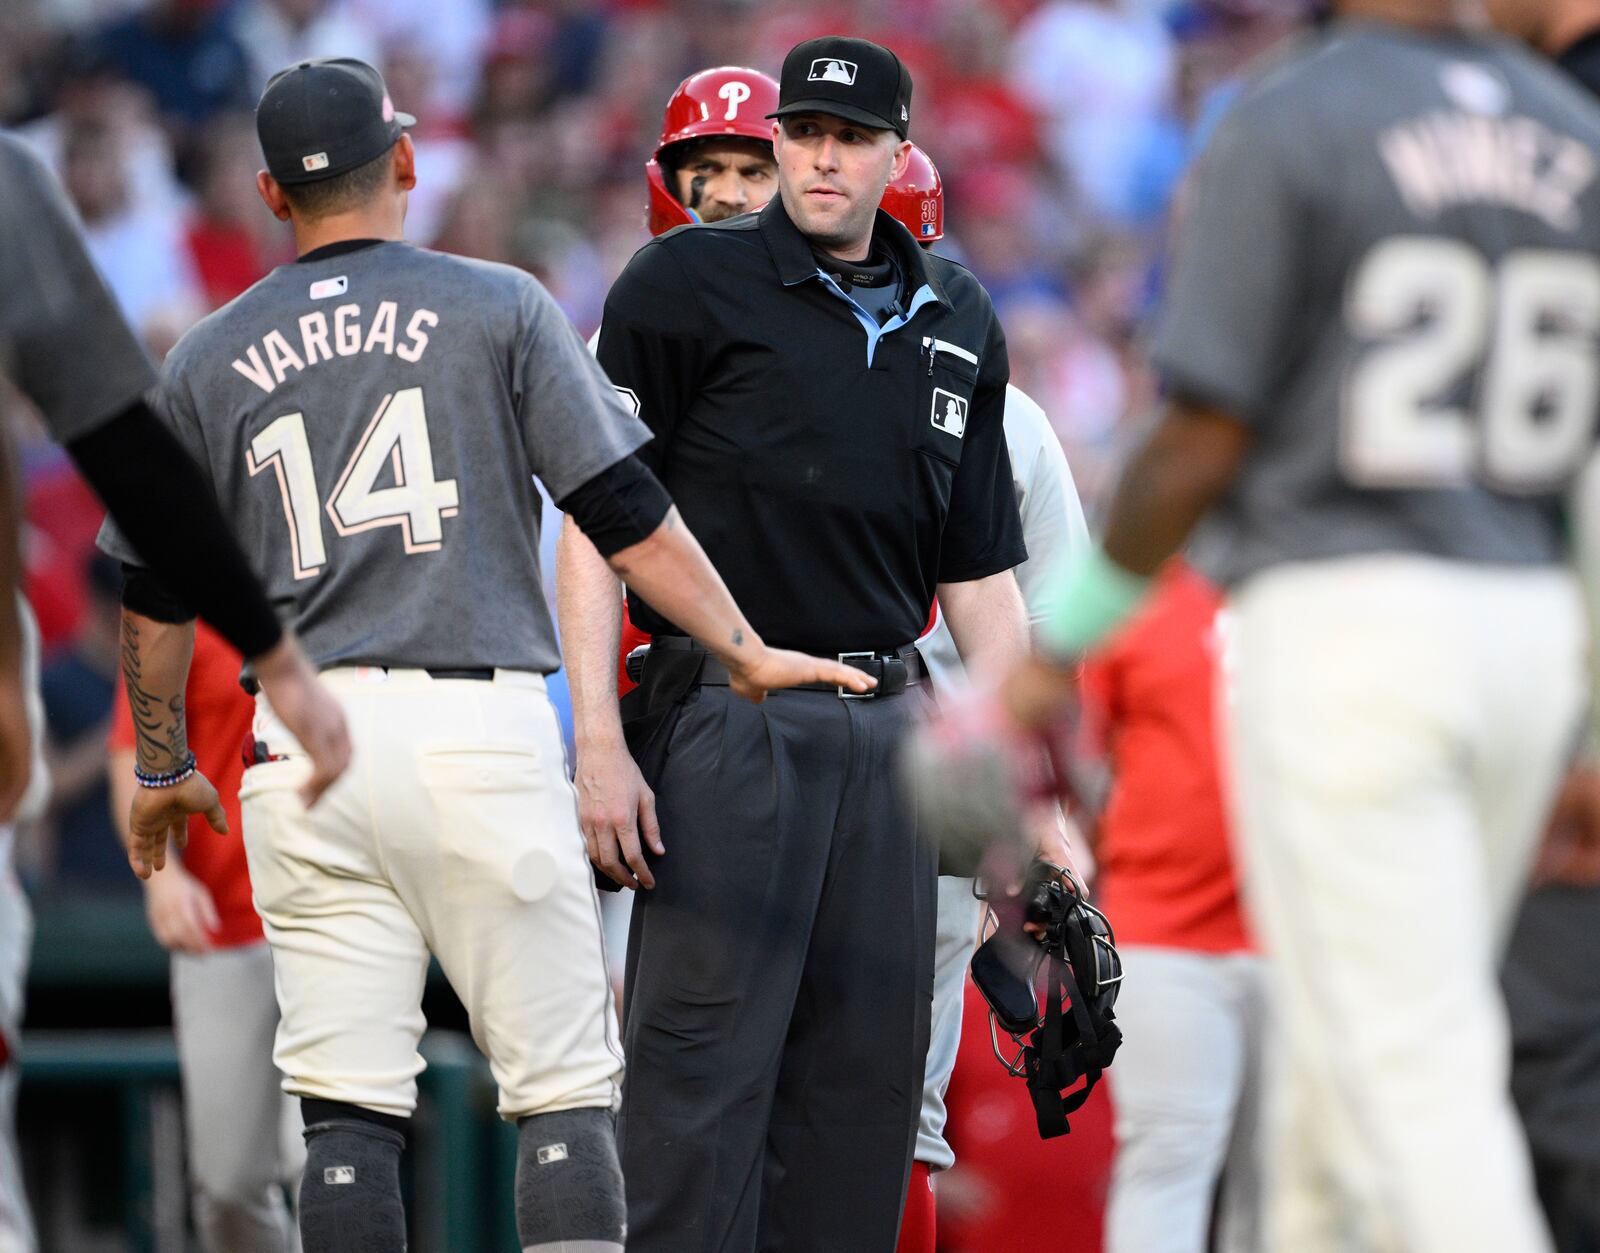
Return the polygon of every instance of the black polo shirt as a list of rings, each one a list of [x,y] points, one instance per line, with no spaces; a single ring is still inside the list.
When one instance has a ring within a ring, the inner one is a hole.
[[[655,439],[637,454],[656,472],[756,630],[771,644],[821,653],[897,647],[922,634],[938,583],[974,580],[1012,568],[1026,559],[1003,428],[1008,363],[1003,335],[986,292],[965,267],[922,251],[906,228],[880,210],[875,230],[901,262],[907,313],[880,326],[819,271],[810,248],[776,196],[759,215],[673,230],[649,242],[634,256],[608,295],[597,352],[616,386],[631,392]],[[682,633],[630,592],[631,620],[651,634]]]

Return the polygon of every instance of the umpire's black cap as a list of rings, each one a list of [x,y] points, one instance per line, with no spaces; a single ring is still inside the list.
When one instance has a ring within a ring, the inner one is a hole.
[[[779,109],[767,116],[780,118],[799,113],[825,113],[877,129],[892,129],[904,140],[908,133],[912,79],[894,51],[868,40],[841,36],[824,36],[797,44],[785,58],[781,72]]]
[[[300,62],[275,74],[267,84],[256,111],[257,132],[270,174],[281,184],[304,184],[331,178],[363,165],[386,152],[417,119],[395,110],[380,73],[368,64],[352,58],[325,58]]]

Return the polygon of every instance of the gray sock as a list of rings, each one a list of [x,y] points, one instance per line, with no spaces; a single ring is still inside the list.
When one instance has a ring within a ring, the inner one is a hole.
[[[399,1179],[399,1159],[405,1140],[401,1134],[370,1122],[352,1119],[320,1122],[306,1128],[307,1159],[299,1196],[299,1220],[304,1253],[406,1253],[406,1229]]]
[[[517,1227],[523,1253],[622,1253],[627,1235],[622,1175],[615,1146],[614,1115],[607,1109],[585,1108],[532,1116],[520,1120],[515,1194]]]

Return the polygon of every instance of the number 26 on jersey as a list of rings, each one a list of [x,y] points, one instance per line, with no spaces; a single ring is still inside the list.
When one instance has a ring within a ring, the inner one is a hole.
[[[385,397],[343,470],[324,508],[337,534],[344,536],[384,526],[399,526],[407,553],[437,552],[443,544],[443,519],[457,514],[459,501],[456,481],[436,479],[421,387],[410,387]],[[328,561],[313,462],[302,412],[293,412],[279,417],[254,437],[245,457],[251,476],[271,469],[275,473],[290,534],[294,578],[314,578]],[[390,470],[392,485],[377,486],[386,469]]]
[[[1577,472],[1593,446],[1600,385],[1600,262],[1580,252],[1527,250],[1509,253],[1495,267],[1466,243],[1437,237],[1395,237],[1376,246],[1358,267],[1347,294],[1346,319],[1360,352],[1345,381],[1340,455],[1350,481],[1366,487],[1451,488],[1477,480],[1506,493],[1541,493],[1561,487]]]

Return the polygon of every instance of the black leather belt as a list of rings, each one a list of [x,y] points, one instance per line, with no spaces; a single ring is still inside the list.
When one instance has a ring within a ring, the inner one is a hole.
[[[453,669],[425,668],[425,672],[431,677],[437,680],[459,680],[490,681],[494,679],[495,669],[491,667]],[[240,687],[252,698],[260,693],[260,682],[247,662],[241,672],[239,679]],[[368,668],[388,670],[392,667],[368,667]]]
[[[927,676],[921,657],[912,643],[894,650],[843,652],[837,654],[838,660],[864,672],[878,680],[878,686],[870,691],[858,694],[829,683],[805,683],[785,690],[818,691],[832,693],[843,699],[872,699],[903,694],[907,688],[922,683]],[[652,640],[649,649],[671,652],[694,652],[703,654],[695,686],[729,686],[730,677],[725,665],[708,653],[698,641],[683,636],[659,636]],[[645,673],[649,672],[648,652],[644,659]]]

